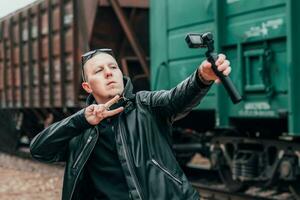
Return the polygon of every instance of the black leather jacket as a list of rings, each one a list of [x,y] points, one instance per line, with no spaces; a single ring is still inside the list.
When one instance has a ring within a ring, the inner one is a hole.
[[[116,145],[119,158],[129,188],[130,198],[136,200],[164,200],[199,199],[199,195],[195,189],[191,186],[176,160],[171,147],[171,126],[173,121],[185,115],[195,106],[196,106],[205,95],[210,87],[202,83],[195,72],[189,77],[174,88],[170,90],[153,92],[145,91],[138,92],[136,95],[132,94],[132,85],[129,79],[125,78],[125,97],[132,100],[133,105],[117,116],[117,122],[112,128],[116,133]],[[76,199],[92,199],[92,191],[90,191],[89,182],[85,175],[85,165],[98,139],[101,135],[96,126],[91,126],[86,120],[84,116],[84,108],[71,116],[53,124],[41,132],[32,140],[30,148],[32,156],[39,161],[50,162],[65,161],[66,165],[64,177],[62,197],[63,200]],[[93,98],[90,98],[89,104],[93,103]]]

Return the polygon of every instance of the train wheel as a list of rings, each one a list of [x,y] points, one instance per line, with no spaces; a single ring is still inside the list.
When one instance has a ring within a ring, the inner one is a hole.
[[[227,189],[231,192],[236,192],[244,190],[246,188],[244,184],[238,180],[235,180],[234,181],[232,172],[225,158],[222,150],[218,147],[215,147],[211,153],[210,158],[211,163],[213,168],[218,170],[219,175],[221,180]]]

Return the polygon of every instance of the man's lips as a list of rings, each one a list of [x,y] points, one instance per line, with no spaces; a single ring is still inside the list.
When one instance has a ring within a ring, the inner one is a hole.
[[[107,83],[107,87],[108,86],[112,84],[117,83],[114,81],[110,81]]]

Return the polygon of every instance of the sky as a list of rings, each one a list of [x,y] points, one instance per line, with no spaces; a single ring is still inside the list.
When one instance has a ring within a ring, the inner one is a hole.
[[[0,0],[0,18],[7,15],[8,14],[12,12],[29,4],[37,0]]]

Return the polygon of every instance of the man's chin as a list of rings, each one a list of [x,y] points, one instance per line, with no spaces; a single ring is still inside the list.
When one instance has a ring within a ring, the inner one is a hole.
[[[117,95],[122,96],[123,92],[124,91],[117,90],[119,91],[115,91],[109,94],[108,96],[109,98],[113,98]]]

